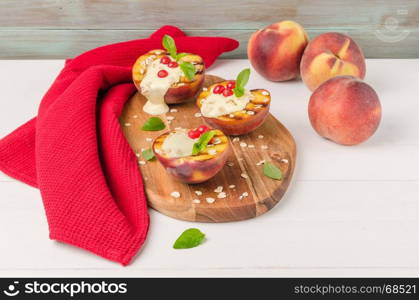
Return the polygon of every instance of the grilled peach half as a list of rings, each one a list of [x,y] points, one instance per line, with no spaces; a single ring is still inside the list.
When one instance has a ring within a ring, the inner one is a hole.
[[[230,149],[228,137],[219,130],[215,130],[216,134],[205,150],[198,154],[184,157],[171,157],[165,154],[162,149],[162,145],[171,132],[164,133],[156,138],[153,143],[152,148],[155,155],[167,172],[183,183],[194,184],[206,181],[215,176],[224,166],[227,160]]]
[[[268,114],[271,100],[270,94],[267,90],[261,89],[255,89],[250,91],[252,96],[251,100],[247,104],[244,110],[237,111],[232,113],[213,118],[214,117],[208,117],[202,116],[206,123],[212,127],[222,130],[227,135],[242,135],[250,132],[262,125]],[[220,84],[226,86],[229,81],[223,81],[225,82],[218,83],[211,86],[201,92],[197,99],[197,106],[201,109],[204,99],[209,96],[215,86]]]
[[[204,80],[205,67],[202,57],[193,54],[189,54],[179,59],[179,64],[183,62],[189,62],[195,66],[196,71],[194,79],[190,80],[185,76],[181,76],[180,80],[169,88],[165,95],[164,99],[166,103],[171,104],[183,103],[188,101],[194,99],[202,87]],[[141,92],[140,84],[144,77],[147,71],[147,65],[153,61],[169,55],[167,51],[159,49],[149,51],[149,52],[139,57],[134,64],[132,70],[132,75],[133,81],[138,90]]]

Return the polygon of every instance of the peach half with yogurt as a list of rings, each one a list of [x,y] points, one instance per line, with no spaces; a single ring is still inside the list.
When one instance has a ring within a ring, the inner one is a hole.
[[[221,130],[227,135],[241,135],[246,134],[254,130],[263,124],[269,112],[269,108],[271,99],[270,94],[267,90],[261,89],[245,90],[242,96],[237,97],[233,91],[235,85],[235,81],[225,81],[220,83],[214,84],[207,88],[204,88],[197,99],[197,103],[203,118],[208,125]]]
[[[170,174],[180,181],[186,183],[191,184],[200,183],[208,180],[213,177],[222,169],[226,162],[230,149],[228,137],[219,130],[210,130],[204,125],[195,129],[189,130],[183,129],[179,129],[162,134],[155,139],[152,146],[153,151],[156,157],[166,170]],[[211,133],[210,141],[196,153],[194,153],[194,145],[200,141],[202,136],[207,133]],[[197,133],[201,128],[205,128],[201,132],[201,137]]]
[[[143,108],[144,111],[150,114],[155,115],[166,113],[169,109],[167,104],[172,104],[183,103],[191,100],[195,97],[202,87],[204,80],[205,66],[202,58],[198,55],[187,53],[182,53],[178,54],[172,51],[157,49],[149,52],[139,57],[134,64],[132,70],[132,75],[133,81],[138,90],[147,100]]]

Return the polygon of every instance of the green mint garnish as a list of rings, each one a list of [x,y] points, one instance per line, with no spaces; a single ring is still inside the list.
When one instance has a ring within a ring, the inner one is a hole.
[[[246,69],[245,69],[238,74],[236,81],[236,85],[234,89],[233,90],[236,97],[240,97],[244,95],[245,90],[244,88],[245,86],[248,82],[250,74],[250,69],[248,68]]]
[[[176,45],[174,40],[171,36],[167,35],[165,35],[162,42],[163,46],[173,59],[177,60],[177,50]]]
[[[167,35],[165,35],[162,42],[163,46],[170,55],[171,57],[177,61],[178,61],[182,58],[188,55],[188,53],[181,53],[177,54],[177,50],[176,45],[174,40],[171,36]],[[193,80],[196,72],[194,65],[188,62],[181,62],[180,67],[183,72],[187,78],[189,80]]]
[[[203,242],[205,238],[205,234],[203,233],[198,229],[194,228],[191,228],[186,230],[178,237],[173,246],[174,249],[184,249],[191,248],[195,247],[199,245]]]
[[[151,117],[143,124],[142,129],[142,130],[147,131],[157,131],[161,130],[165,128],[165,124],[164,123],[160,118],[156,117]]]
[[[265,162],[263,168],[264,175],[270,178],[277,180],[281,180],[282,178],[282,174],[281,170],[274,165],[270,162]]]
[[[182,62],[180,65],[180,67],[183,72],[187,78],[189,80],[193,80],[195,76],[195,72],[196,72],[194,65],[188,62]]]
[[[193,145],[192,154],[192,155],[196,155],[203,151],[207,146],[207,145],[215,135],[217,133],[213,130],[209,131],[208,131],[202,134],[197,142]]]
[[[142,157],[146,160],[149,161],[155,158],[154,151],[153,153],[152,149],[147,149],[141,152],[143,153],[141,153]]]

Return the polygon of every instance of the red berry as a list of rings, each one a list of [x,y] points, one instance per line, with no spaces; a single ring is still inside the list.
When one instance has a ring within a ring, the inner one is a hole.
[[[157,73],[158,77],[163,78],[167,76],[168,76],[168,72],[165,70],[161,70]]]
[[[226,89],[234,89],[235,87],[235,81],[230,81],[228,82],[226,87],[228,88]]]
[[[174,68],[178,67],[178,63],[174,61],[171,61],[168,65],[168,67],[173,68]]]
[[[163,56],[160,60],[161,63],[164,64],[169,64],[171,61],[169,57],[167,56]]]
[[[226,88],[222,85],[216,85],[213,90],[214,95],[215,94],[219,94],[223,93],[223,92],[225,89]]]
[[[197,130],[197,131],[201,133],[201,134],[209,130],[209,129],[206,125],[202,125],[198,127]]]
[[[199,137],[201,133],[199,132],[195,129],[191,129],[190,131],[189,129],[188,135],[191,139],[195,139]]]
[[[223,92],[223,96],[227,97],[232,95],[234,94],[233,90],[229,89],[225,89]]]

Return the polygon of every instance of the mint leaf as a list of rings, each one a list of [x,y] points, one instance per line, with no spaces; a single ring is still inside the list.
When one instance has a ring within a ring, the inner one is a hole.
[[[163,46],[173,59],[176,59],[177,57],[177,50],[176,45],[174,40],[171,36],[167,35],[164,35],[163,40],[162,42]]]
[[[158,117],[151,117],[143,124],[142,129],[142,130],[147,131],[158,131],[163,129],[166,127],[163,121]]]
[[[244,95],[244,88],[245,86],[248,82],[250,75],[250,69],[248,68],[243,70],[238,74],[236,81],[236,86],[233,90],[236,97],[240,97]]]
[[[141,153],[142,157],[146,160],[149,161],[155,158],[154,151],[153,153],[152,149],[147,149],[141,152],[143,153]]]
[[[282,173],[280,169],[270,162],[265,162],[263,168],[264,175],[270,178],[277,180],[281,180],[282,178]]]
[[[197,142],[193,145],[192,154],[193,155],[197,155],[207,147],[207,145],[215,135],[217,133],[213,130],[209,131],[208,131],[202,134]]]
[[[203,242],[205,238],[205,234],[203,233],[198,229],[194,228],[191,228],[186,230],[178,237],[173,246],[174,249],[184,249],[191,248],[195,247],[199,245]]]
[[[188,62],[182,62],[180,65],[180,67],[183,72],[189,81],[194,79],[196,70],[195,71],[195,66]]]

